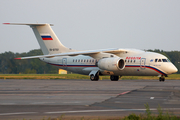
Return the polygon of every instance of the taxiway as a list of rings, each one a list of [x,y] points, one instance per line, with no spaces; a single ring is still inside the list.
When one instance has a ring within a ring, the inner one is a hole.
[[[145,108],[144,104],[148,103],[151,110],[155,113],[157,113],[157,108],[159,104],[165,111],[172,112],[177,115],[180,115],[180,80],[167,80],[164,82],[160,82],[157,80],[122,80],[118,81],[102,80],[98,81],[82,80],[20,80],[14,79],[10,80],[6,80],[0,79],[0,116],[1,120],[12,119],[41,119],[46,116],[46,118],[50,117],[55,118],[60,116],[64,114],[66,118],[67,117],[73,118],[80,117],[111,117],[121,117],[133,113],[141,114],[145,113]]]

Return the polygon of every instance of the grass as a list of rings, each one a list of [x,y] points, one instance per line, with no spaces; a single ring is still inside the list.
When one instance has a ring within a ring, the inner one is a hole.
[[[90,79],[88,75],[72,74],[0,74],[0,79]],[[122,80],[130,80],[128,79],[133,80],[158,80],[158,77],[156,76],[123,76],[119,79]],[[173,75],[169,75],[169,77],[166,77],[166,80],[180,80],[180,74],[171,74]],[[108,76],[100,76],[100,80],[103,80],[108,79],[109,81],[110,77]]]
[[[145,114],[141,114],[139,115],[133,114],[133,113],[129,115],[124,117],[124,118],[118,120],[180,120],[180,117],[178,117],[172,114],[170,115],[168,112],[164,113],[160,106],[160,104],[157,109],[158,113],[157,115],[153,115],[151,110],[150,109],[149,105],[148,104],[148,103],[144,105],[146,109],[146,110]]]

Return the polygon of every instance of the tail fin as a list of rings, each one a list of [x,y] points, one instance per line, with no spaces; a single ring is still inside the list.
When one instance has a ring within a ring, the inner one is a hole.
[[[44,55],[51,54],[63,53],[72,51],[72,50],[64,46],[59,40],[53,31],[50,26],[52,26],[52,24],[31,24],[15,23],[5,23],[3,24],[18,25],[27,25],[31,27],[32,28],[35,35],[37,39],[42,51]]]

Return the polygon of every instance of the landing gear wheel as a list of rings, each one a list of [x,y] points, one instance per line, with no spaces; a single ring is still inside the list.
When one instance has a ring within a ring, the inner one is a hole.
[[[91,81],[94,81],[95,76],[92,74],[90,76]]]
[[[99,80],[99,76],[98,75],[94,76],[92,73],[90,76],[91,81],[98,81]]]
[[[119,80],[119,76],[115,76],[111,75],[110,77],[111,81],[118,81]]]
[[[161,77],[159,77],[159,81],[161,82]]]
[[[163,76],[162,76],[160,77],[159,78],[160,83],[162,80],[164,83],[165,79]]]

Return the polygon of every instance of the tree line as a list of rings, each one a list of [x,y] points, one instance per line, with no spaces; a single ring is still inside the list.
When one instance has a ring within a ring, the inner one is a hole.
[[[36,59],[18,60],[13,59],[19,57],[34,56],[39,55],[43,55],[42,51],[40,49],[36,49],[28,52],[21,53],[5,52],[0,54],[0,74],[57,74],[58,72],[58,68],[54,66],[47,64],[46,63],[39,60],[40,59]],[[153,50],[146,50],[149,51],[160,53],[166,56],[178,69],[179,71],[180,69],[180,51],[165,51],[157,49]],[[180,71],[177,72],[180,73]]]
[[[26,53],[27,52],[21,53],[17,53],[9,52],[1,53],[0,56],[0,74],[52,74],[50,73],[57,74],[58,72],[58,68],[54,66],[48,64],[39,60],[40,59],[33,59],[19,60],[15,60],[14,58],[30,56],[43,55],[42,51],[39,49],[34,49],[36,50],[32,50]]]

